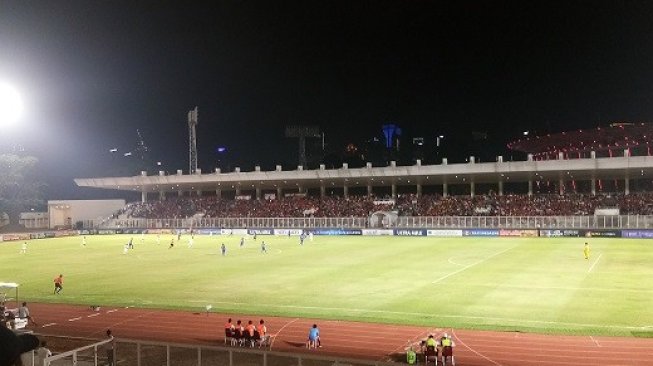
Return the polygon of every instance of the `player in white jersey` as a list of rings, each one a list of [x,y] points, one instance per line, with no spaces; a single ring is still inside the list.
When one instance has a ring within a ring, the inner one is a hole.
[[[189,237],[188,244],[188,248],[192,248],[194,243],[194,239],[192,236],[190,239]]]
[[[25,241],[22,245],[20,254],[25,254],[27,253],[28,243],[26,242]]]

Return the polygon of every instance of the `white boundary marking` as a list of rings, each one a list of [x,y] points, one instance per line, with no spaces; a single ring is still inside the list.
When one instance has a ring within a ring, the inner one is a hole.
[[[513,246],[483,259],[471,264],[464,267],[456,271],[452,272],[437,279],[432,282],[432,284],[435,284],[443,280],[459,273],[467,269],[482,263],[490,259],[506,252],[516,247],[514,246]]]
[[[98,313],[93,314],[87,315],[87,318],[95,317],[101,315]]]
[[[52,326],[57,325],[57,323],[50,323],[42,325],[42,328],[44,328]]]
[[[503,365],[497,362],[478,352],[470,347],[466,344],[456,335],[454,330],[452,328],[452,336],[456,338],[460,343],[463,346],[468,349],[475,354],[479,356],[493,364],[498,366],[502,366]]]
[[[82,317],[78,317],[74,318],[68,319],[69,322],[76,321],[82,319]]]
[[[453,259],[452,261],[453,257],[449,257],[451,258],[448,258],[448,262],[454,265],[460,266],[464,266],[464,265],[453,261]]]
[[[273,345],[276,338],[283,330],[284,329],[291,324],[300,319],[298,318],[296,318],[292,320],[283,325],[275,334],[271,336],[272,340],[270,344],[270,350],[272,350]]]
[[[106,313],[112,313],[118,311],[118,309],[114,309],[110,310],[107,310]]]
[[[601,253],[596,260],[590,267],[588,270],[588,273],[591,272],[594,267],[599,261],[601,258],[603,253]]]
[[[597,347],[602,347],[597,340],[596,340],[591,336],[588,337],[595,343]]]

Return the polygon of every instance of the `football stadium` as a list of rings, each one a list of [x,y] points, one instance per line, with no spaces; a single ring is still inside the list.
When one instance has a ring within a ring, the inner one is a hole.
[[[562,152],[542,161],[529,151],[525,161],[476,162],[473,156],[466,163],[400,166],[393,162],[387,167],[308,169],[264,171],[201,172],[149,175],[145,170],[139,176],[77,179],[78,186],[141,192],[141,201],[128,203],[121,200],[50,201],[45,215],[23,214],[21,221],[30,231],[2,234],[3,300],[9,315],[28,300],[33,319],[7,319],[9,326],[46,337],[62,351],[43,361],[47,364],[129,364],[250,365],[393,364],[407,362],[406,355],[414,351],[419,362],[467,365],[515,365],[519,364],[592,365],[606,360],[604,347],[616,347],[611,363],[641,365],[652,363],[653,315],[650,311],[653,286],[647,279],[652,275],[653,195],[648,188],[653,160],[646,150],[618,144],[636,139],[623,132],[632,126],[620,124],[596,132],[616,146],[608,156],[597,155],[592,144],[571,155]],[[462,186],[468,191],[463,196],[448,193]],[[559,357],[551,356],[551,347],[565,349]],[[512,188],[526,193],[508,193],[503,183]],[[311,336],[314,323],[320,331],[317,338]],[[431,335],[438,343],[431,349],[428,340]],[[555,193],[538,193],[552,185]],[[542,143],[528,145],[543,152]],[[636,136],[647,126],[637,125]]]

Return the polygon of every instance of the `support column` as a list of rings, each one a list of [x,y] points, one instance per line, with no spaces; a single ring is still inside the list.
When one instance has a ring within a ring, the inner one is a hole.
[[[476,182],[472,181],[470,183],[470,196],[473,197],[475,196],[475,183]]]
[[[201,190],[197,190],[197,196],[201,196],[202,195],[202,191]]]
[[[562,178],[560,178],[559,181],[559,195],[564,195],[564,182]]]
[[[448,195],[448,185],[447,183],[443,183],[443,187],[442,194],[443,197],[447,197]]]
[[[348,187],[347,185],[343,185],[343,196],[344,198],[348,198]]]
[[[140,192],[142,193],[142,201],[143,203],[147,202],[147,192],[145,191]]]
[[[324,184],[320,185],[320,197],[323,198],[326,196],[326,190],[324,185],[322,185]]]
[[[498,194],[499,196],[503,196],[503,181],[501,180],[499,180],[498,185]]]
[[[418,198],[422,196],[422,186],[421,184],[417,184],[416,187],[416,194]]]
[[[368,197],[372,196],[373,194],[373,189],[371,184],[369,182],[367,185],[367,193]]]
[[[303,193],[303,187],[301,186],[296,186],[298,187],[297,190],[298,188],[298,193]]]
[[[237,196],[241,195],[241,189],[242,188],[238,187],[236,188],[235,189],[235,195]]]
[[[396,198],[397,192],[396,194],[397,188],[397,187],[395,183],[392,183],[391,188],[391,196],[394,200]]]
[[[259,200],[261,199],[261,189],[260,187],[256,187],[256,191],[255,189],[256,195],[256,199]]]
[[[222,190],[221,189],[217,189],[215,190],[216,196],[219,199],[221,199],[222,194]]]
[[[183,196],[183,191],[181,190],[178,191],[178,196],[181,197]]]
[[[165,192],[161,190],[160,192],[159,190],[159,199],[160,201],[164,201],[165,199]]]
[[[528,184],[528,195],[529,197],[533,195],[533,181],[529,179]]]
[[[282,197],[282,189],[281,187],[277,187],[277,191],[276,196],[277,194],[277,199],[281,199]]]
[[[624,179],[624,193],[625,195],[629,195],[630,193],[630,182],[629,177],[627,174]]]
[[[593,176],[590,181],[591,195],[594,196],[596,195],[596,180]]]

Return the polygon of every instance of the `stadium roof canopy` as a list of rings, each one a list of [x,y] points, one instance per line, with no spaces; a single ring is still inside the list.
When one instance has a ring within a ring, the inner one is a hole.
[[[331,187],[382,186],[399,185],[404,186],[415,185],[467,184],[471,183],[524,182],[539,180],[585,180],[596,179],[653,178],[653,156],[621,156],[621,157],[585,159],[525,161],[447,164],[356,168],[281,171],[283,170],[198,174],[186,175],[182,174],[168,175],[161,171],[159,175],[150,176],[143,174],[139,176],[74,179],[77,186],[143,192],[206,191],[252,190],[257,189],[266,190]]]

